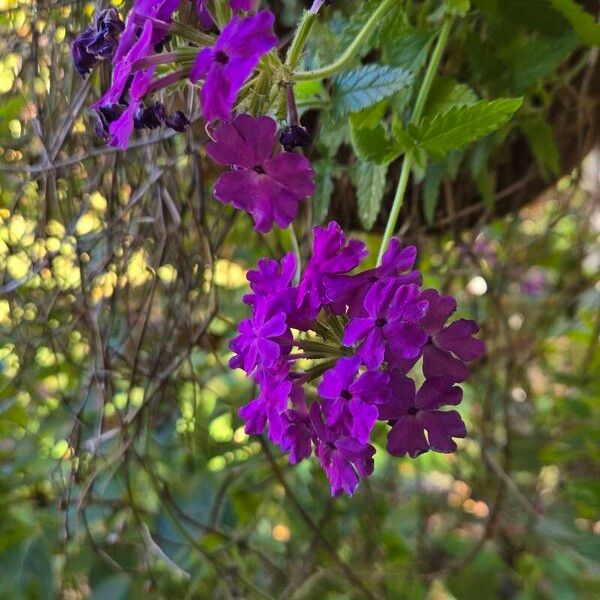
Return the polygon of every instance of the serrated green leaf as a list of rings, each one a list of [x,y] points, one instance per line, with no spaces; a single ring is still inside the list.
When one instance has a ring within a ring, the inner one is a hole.
[[[385,189],[387,169],[387,165],[377,165],[367,161],[359,160],[356,165],[353,175],[357,192],[358,214],[363,225],[367,230],[371,229],[381,208],[381,203]]]
[[[573,0],[549,0],[552,6],[566,18],[583,43],[589,46],[600,46],[600,24],[597,23],[596,17],[589,13],[579,4]]]
[[[358,157],[375,163],[381,165],[388,164],[400,155],[401,151],[388,137],[383,125],[378,125],[374,128],[361,128],[351,127],[351,139],[352,145]]]
[[[522,104],[522,98],[502,99],[492,101],[482,101],[470,106],[455,107],[431,119],[425,119],[421,125],[414,130],[414,135],[420,146],[435,158],[441,157],[454,149],[460,148],[496,130],[508,121],[512,115]]]
[[[521,127],[526,136],[532,151],[540,168],[542,175],[547,178],[550,175],[557,175],[560,169],[559,158],[559,153],[553,128],[546,122],[538,118],[532,118],[526,120]]]
[[[333,81],[332,103],[334,112],[338,114],[345,114],[359,111],[371,106],[392,95],[412,83],[413,77],[411,73],[405,69],[373,64],[340,74]]]
[[[392,122],[392,134],[394,138],[394,144],[401,152],[405,152],[410,149],[415,149],[417,146],[417,142],[413,134],[414,130],[415,130],[413,126],[409,124],[408,128],[404,128],[403,124],[400,118],[395,115]]]
[[[433,116],[446,111],[455,106],[467,106],[476,103],[478,99],[477,95],[473,89],[467,85],[460,83],[453,79],[444,77],[439,77],[435,79],[429,94],[424,113],[424,117]]]
[[[313,202],[314,218],[316,223],[321,223],[326,219],[330,204],[332,194],[334,187],[333,180],[331,174],[333,168],[332,161],[328,159],[324,159],[314,163],[316,191],[313,197]]]

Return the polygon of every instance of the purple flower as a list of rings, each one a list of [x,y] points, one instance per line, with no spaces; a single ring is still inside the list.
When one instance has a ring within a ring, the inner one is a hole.
[[[339,358],[334,368],[326,372],[318,389],[319,394],[322,398],[328,426],[340,425],[348,428],[352,436],[362,443],[368,442],[370,434],[378,415],[377,405],[388,400],[388,375],[382,371],[368,371],[356,377],[362,360],[358,357]]]
[[[474,321],[462,319],[456,321],[445,327],[446,321],[456,309],[456,301],[450,296],[441,296],[435,289],[429,289],[422,292],[421,297],[429,303],[429,307],[425,316],[420,323],[428,335],[427,342],[423,349],[423,371],[426,378],[439,377],[446,377],[455,382],[460,382],[465,380],[469,373],[466,363],[476,359],[483,355],[485,351],[485,343],[473,337],[480,329]]]
[[[125,26],[115,8],[110,8],[100,12],[96,21],[95,26],[86,28],[74,41],[72,45],[72,55],[77,72],[84,78],[100,61],[110,58],[114,54]]]
[[[386,281],[394,278],[398,279],[397,283],[412,283],[420,285],[421,281],[420,272],[412,270],[416,259],[417,252],[416,247],[411,245],[402,248],[400,240],[392,238],[388,248],[383,256],[381,265],[354,275],[337,274],[333,275],[326,275],[324,279],[325,293],[329,300],[336,303],[343,303],[349,307],[348,316],[363,316],[365,312],[363,304],[365,296],[372,285],[380,281]]]
[[[267,302],[261,302],[256,306],[253,317],[242,321],[239,325],[240,334],[230,342],[229,347],[237,354],[230,361],[230,367],[235,368],[241,368],[250,374],[259,365],[264,368],[270,368],[281,354],[280,344],[270,338],[283,336],[287,332],[286,317],[282,311],[271,315],[269,313],[269,306]]]
[[[391,399],[386,403],[378,406],[380,420],[387,420],[392,427],[388,435],[387,449],[392,455],[401,456],[407,454],[414,458],[430,449],[444,453],[456,451],[456,444],[452,438],[466,438],[466,428],[458,412],[454,410],[448,411],[437,410],[442,406],[459,404],[462,397],[462,390],[446,378],[427,379],[416,394],[414,381],[393,369],[390,374]]]
[[[330,483],[332,496],[337,496],[343,491],[351,497],[359,484],[359,476],[368,476],[372,473],[374,465],[373,456],[376,450],[372,445],[361,443],[339,427],[331,427],[326,424],[327,417],[323,415],[323,410],[318,403],[314,403],[310,410],[311,421],[315,436],[315,453]]]
[[[233,10],[237,10],[248,11],[254,9],[255,0],[230,0],[230,6]]]
[[[328,276],[346,273],[357,267],[367,254],[364,243],[358,240],[352,239],[347,242],[341,227],[334,220],[328,224],[327,228],[319,227],[314,227],[314,235],[313,254],[306,267],[299,289],[298,301],[317,313],[323,304],[329,302],[325,281]]]
[[[379,367],[383,362],[387,349],[402,359],[412,359],[418,356],[427,339],[426,332],[416,323],[424,316],[428,302],[420,298],[420,290],[416,284],[397,285],[393,280],[388,282],[376,282],[365,296],[364,307],[367,313],[367,317],[358,317],[351,320],[346,327],[343,339],[344,346],[352,346],[360,340],[363,340],[357,351],[357,355],[361,357],[367,366],[372,369]]]
[[[220,119],[224,121],[230,120],[233,107],[239,90],[258,64],[259,59],[276,45],[278,41],[272,30],[274,21],[274,15],[268,11],[261,11],[254,16],[245,18],[233,17],[222,31],[214,47],[201,49],[190,72],[191,82],[204,78],[201,96],[203,115],[206,120]]]
[[[283,432],[280,443],[281,449],[289,454],[289,460],[291,464],[296,464],[311,455],[314,435],[312,424],[304,396],[304,391],[300,385],[293,385],[290,396],[293,403],[293,407],[285,411],[281,416],[283,424]]]
[[[294,153],[284,152],[273,154],[276,130],[275,120],[265,116],[255,118],[249,115],[243,114],[235,118],[233,122],[223,124],[214,131],[214,141],[206,145],[207,152],[217,163],[235,166],[233,170],[222,175],[215,184],[215,195],[221,201],[252,214],[257,232],[267,233],[275,223],[283,228],[288,227],[297,214],[299,201],[311,196],[315,189],[314,173],[307,158]]]
[[[285,378],[287,374],[287,365],[283,365],[272,371],[259,373],[258,380],[260,391],[258,397],[252,400],[238,411],[239,416],[246,421],[245,432],[250,435],[256,435],[262,433],[268,420],[269,426],[269,436],[272,441],[278,444],[281,440],[284,429],[284,423],[282,415],[286,411],[292,387],[292,383]]]
[[[283,290],[290,289],[297,267],[296,258],[293,253],[288,253],[279,262],[275,260],[267,258],[260,259],[257,264],[258,269],[248,271],[246,277],[254,294],[245,295],[243,300],[246,304],[255,305],[260,298],[272,297]]]
[[[311,142],[311,136],[305,128],[299,125],[293,125],[288,127],[280,133],[279,140],[286,151],[292,151],[295,147],[307,148]]]

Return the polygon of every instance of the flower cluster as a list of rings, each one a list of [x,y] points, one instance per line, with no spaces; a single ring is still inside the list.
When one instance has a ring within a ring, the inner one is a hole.
[[[76,70],[84,78],[101,60],[112,59],[112,78],[110,87],[93,106],[100,118],[95,130],[112,145],[126,150],[134,128],[155,128],[163,125],[181,131],[190,123],[188,119],[180,110],[170,117],[160,102],[154,101],[148,108],[145,104],[156,92],[188,78],[192,83],[202,81],[201,97],[202,113],[207,122],[216,119],[229,121],[240,89],[255,69],[261,57],[275,47],[278,41],[273,31],[274,16],[268,11],[261,11],[254,15],[234,15],[217,37],[186,30],[189,35],[205,47],[181,48],[167,53],[171,33],[182,33],[181,25],[174,20],[174,14],[179,8],[180,0],[134,0],[133,6],[124,24],[114,7],[98,14],[95,25],[87,28],[71,45]],[[196,6],[201,23],[208,28],[215,24],[204,0],[192,0]],[[253,0],[231,0],[230,5],[233,10],[248,11],[253,8]],[[160,65],[168,68],[166,74],[157,73]]]
[[[326,228],[315,227],[313,254],[296,285],[297,263],[293,253],[280,260],[260,259],[257,269],[247,273],[252,291],[243,301],[252,307],[252,316],[239,324],[239,335],[229,343],[234,355],[229,365],[243,369],[257,384],[258,396],[239,410],[248,434],[261,434],[267,427],[269,438],[289,454],[290,463],[296,463],[314,453],[330,481],[332,494],[353,494],[361,478],[372,474],[375,449],[369,442],[377,420],[389,425],[387,449],[391,455],[415,457],[430,450],[448,453],[457,449],[453,438],[466,437],[466,428],[458,412],[440,408],[461,403],[462,389],[456,385],[468,377],[467,363],[481,357],[486,347],[473,335],[479,330],[475,322],[462,319],[447,323],[456,308],[455,300],[432,289],[422,289],[420,272],[414,268],[416,249],[393,239],[379,266],[354,274],[367,255],[363,242],[346,238],[338,224],[332,221]],[[422,359],[423,384],[417,389],[412,369]],[[318,382],[316,389],[308,385]]]

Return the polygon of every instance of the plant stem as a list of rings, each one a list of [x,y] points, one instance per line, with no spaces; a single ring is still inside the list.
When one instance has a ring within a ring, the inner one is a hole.
[[[296,67],[300,59],[303,50],[317,15],[308,11],[305,11],[298,26],[293,40],[290,46],[286,58],[285,65],[291,72]]]
[[[345,68],[357,54],[362,45],[368,38],[374,30],[380,19],[397,0],[383,0],[367,21],[351,43],[337,60],[327,66],[314,70],[294,73],[294,79],[298,81],[323,79],[332,76]],[[293,65],[287,65],[293,69]]]
[[[452,20],[448,17],[444,22],[417,97],[411,120],[412,124],[418,125],[421,118],[438,67],[451,30]],[[395,230],[398,218],[403,202],[414,158],[414,151],[408,150],[405,155],[392,207],[381,243],[377,264],[381,264],[383,255]]]

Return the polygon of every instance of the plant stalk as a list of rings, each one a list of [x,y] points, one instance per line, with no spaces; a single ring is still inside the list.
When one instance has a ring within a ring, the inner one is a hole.
[[[420,88],[411,119],[411,124],[418,125],[421,119],[429,93],[448,39],[452,24],[452,19],[445,18],[443,25]],[[399,214],[402,207],[414,158],[414,151],[408,150],[405,155],[392,207],[381,243],[377,263],[379,265],[395,230]]]

